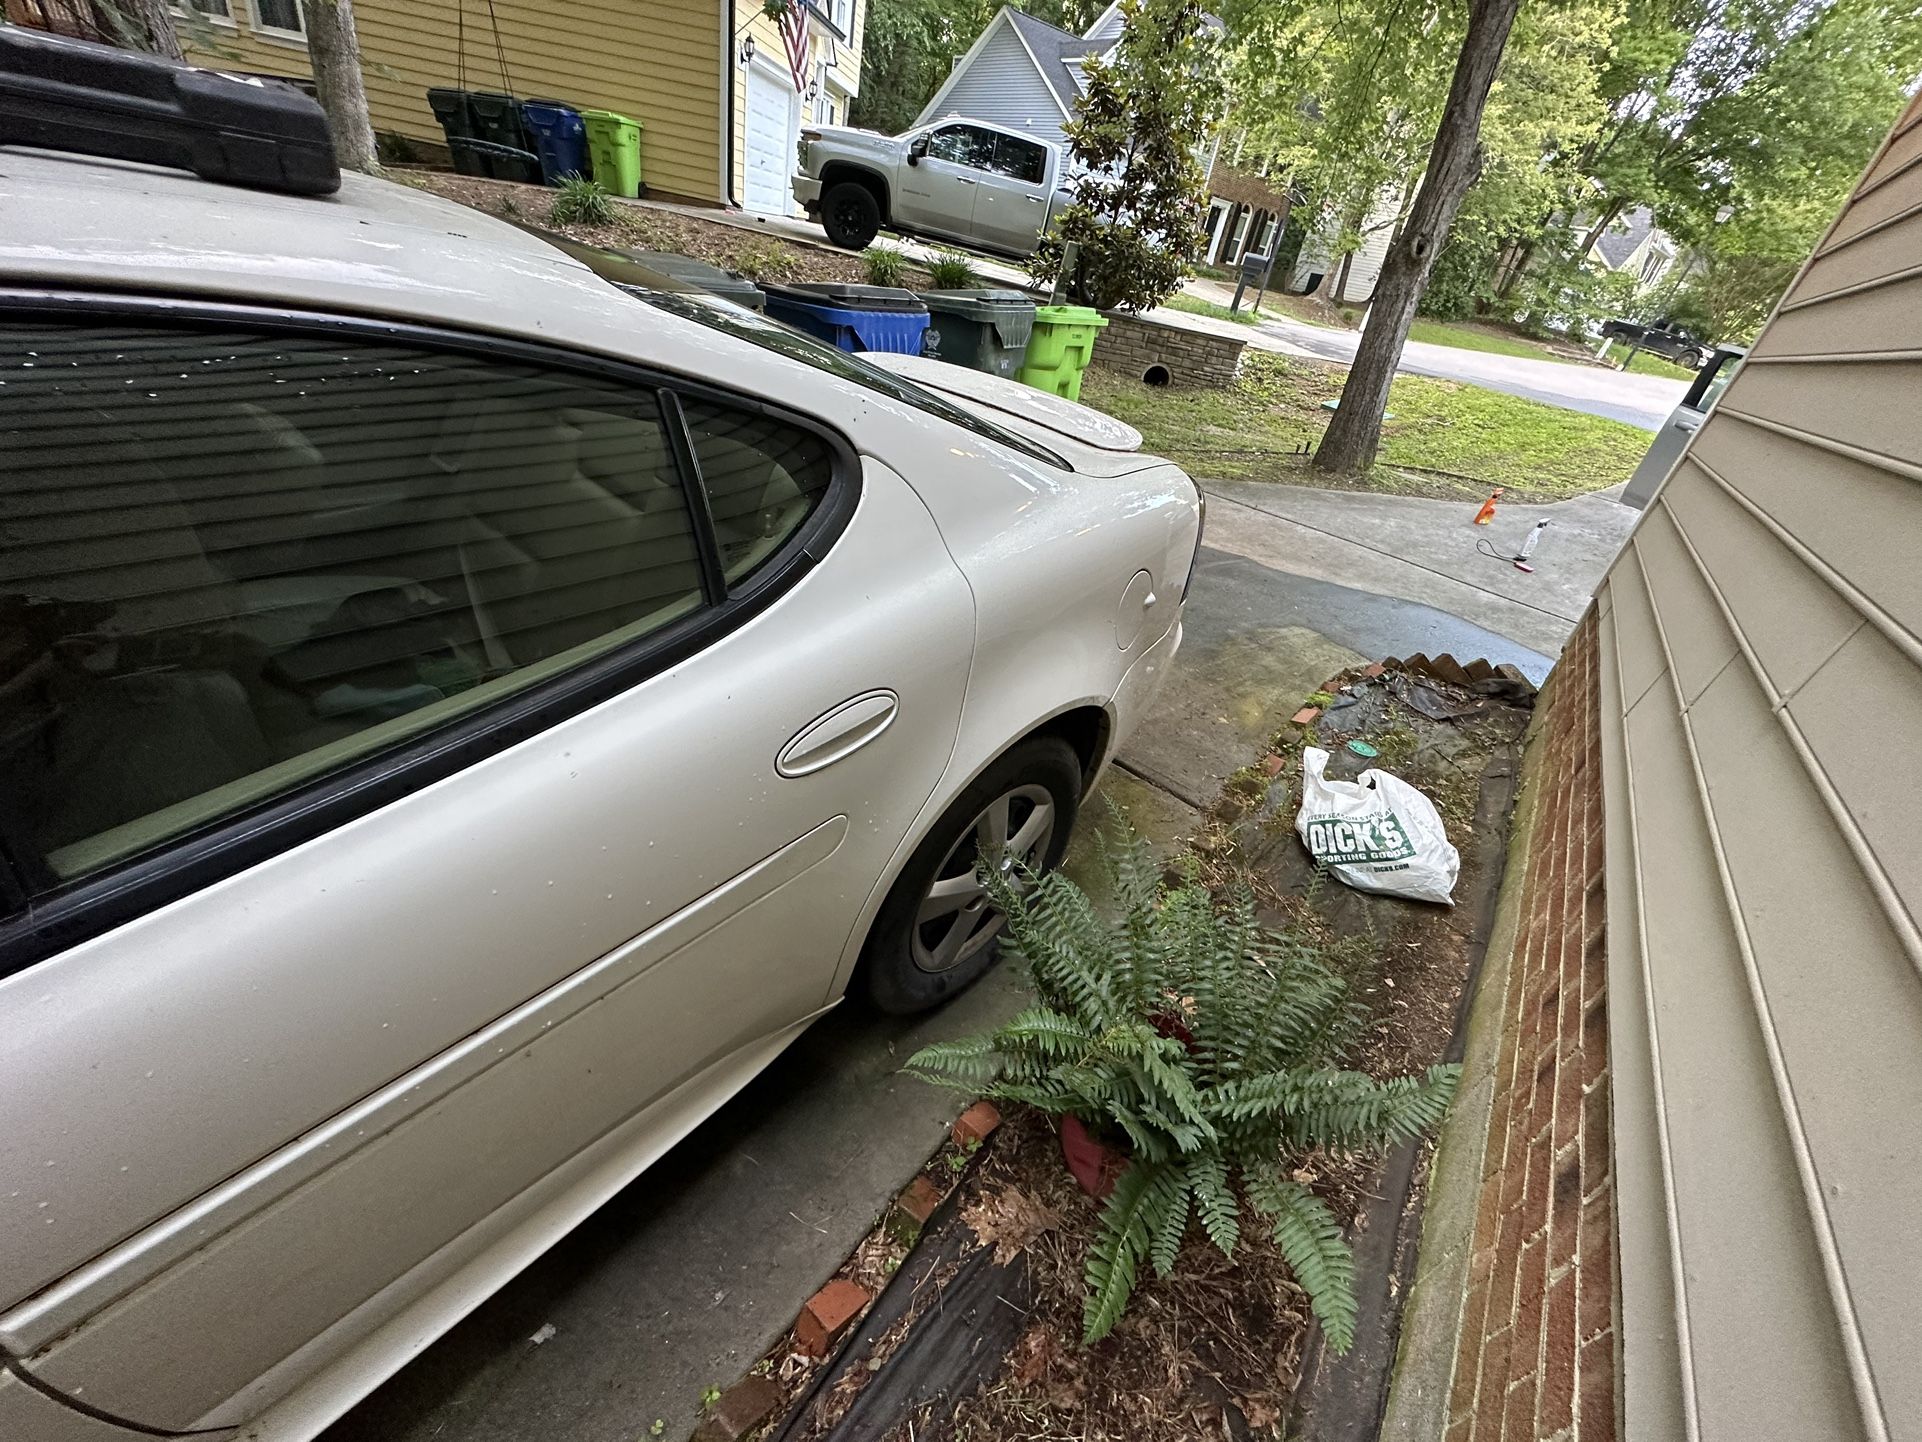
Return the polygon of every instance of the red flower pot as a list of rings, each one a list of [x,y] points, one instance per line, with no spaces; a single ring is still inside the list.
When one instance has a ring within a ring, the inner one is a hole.
[[[1094,1198],[1104,1200],[1113,1192],[1116,1183],[1128,1165],[1128,1158],[1093,1135],[1077,1117],[1062,1116],[1059,1127],[1060,1148],[1067,1168],[1084,1191]]]

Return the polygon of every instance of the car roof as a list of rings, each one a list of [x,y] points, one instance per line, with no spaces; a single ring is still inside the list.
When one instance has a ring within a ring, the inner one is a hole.
[[[150,292],[383,317],[553,341],[644,360],[697,329],[690,322],[655,312],[643,328],[634,324],[638,303],[622,295],[579,262],[505,221],[395,182],[348,173],[335,196],[297,196],[225,185],[145,164],[14,148],[0,149],[0,284]]]

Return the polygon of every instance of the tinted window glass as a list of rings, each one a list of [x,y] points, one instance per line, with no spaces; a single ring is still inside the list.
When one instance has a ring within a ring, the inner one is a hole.
[[[993,167],[997,172],[1028,183],[1038,184],[1043,181],[1046,170],[1046,151],[1041,145],[1011,136],[996,134]]]
[[[934,132],[930,140],[929,154],[934,158],[986,171],[992,167],[995,134],[972,126],[958,125],[945,127]]]
[[[624,284],[620,289],[661,309],[708,326],[865,387],[1061,469],[1071,469],[1065,461],[1040,446],[957,407],[939,395],[872,364],[749,310],[691,293],[652,291]]]
[[[732,585],[758,570],[801,526],[825,494],[832,476],[832,454],[823,438],[761,415],[691,400],[683,403],[689,435],[709,501],[725,577]]]
[[[80,875],[476,707],[688,614],[701,604],[697,545],[654,393],[519,364],[347,340],[8,324],[0,334],[0,775],[17,820],[59,875]]]

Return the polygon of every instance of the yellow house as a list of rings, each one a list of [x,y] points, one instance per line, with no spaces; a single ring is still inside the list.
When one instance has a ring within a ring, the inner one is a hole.
[[[866,0],[790,0],[797,17],[788,28],[805,31],[798,86],[781,24],[765,15],[758,0],[364,0],[354,0],[366,90],[375,131],[438,146],[443,136],[425,98],[432,86],[501,92],[618,112],[642,122],[643,175],[651,195],[785,214],[794,208],[787,185],[803,123],[843,123],[858,85]],[[300,78],[310,74],[298,0],[189,0],[202,21],[183,26],[191,60],[220,68]]]

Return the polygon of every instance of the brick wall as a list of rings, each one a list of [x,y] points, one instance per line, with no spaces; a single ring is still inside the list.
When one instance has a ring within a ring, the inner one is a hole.
[[[1091,362],[1142,380],[1151,367],[1160,366],[1168,372],[1168,383],[1178,387],[1199,386],[1219,387],[1229,385],[1236,378],[1245,340],[1108,311],[1108,326],[1097,334]]]
[[[1609,1442],[1616,1438],[1615,1285],[1613,1194],[1611,1175],[1601,779],[1595,626],[1592,611],[1573,635],[1546,693],[1530,769],[1535,811],[1526,847],[1510,865],[1526,865],[1508,966],[1489,969],[1483,984],[1500,986],[1499,1041],[1447,1418],[1446,1442]]]

